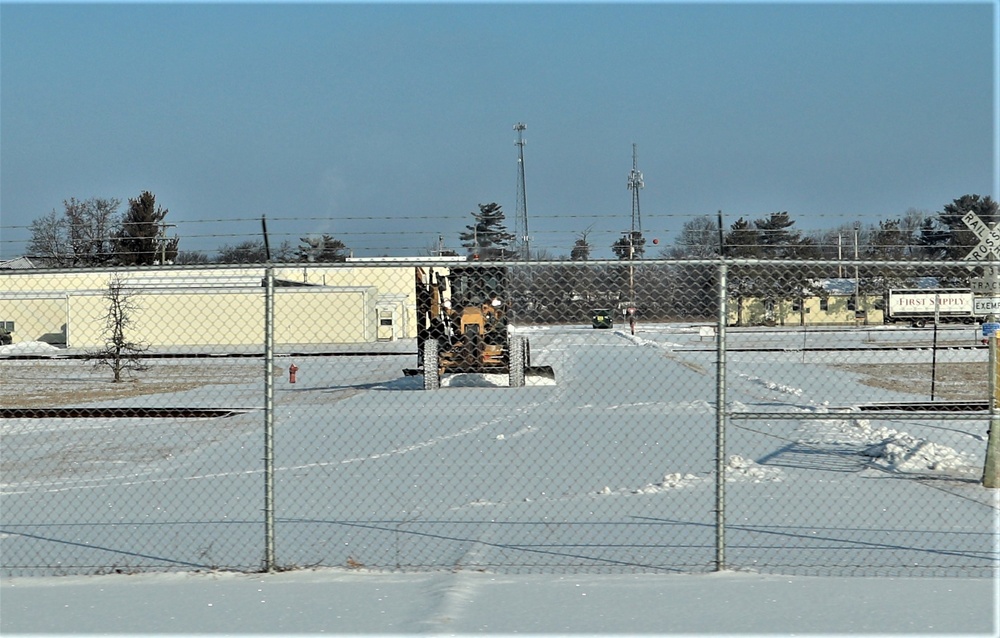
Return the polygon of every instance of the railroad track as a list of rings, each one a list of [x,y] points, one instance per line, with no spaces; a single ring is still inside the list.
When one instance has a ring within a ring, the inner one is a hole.
[[[71,407],[67,408],[0,408],[0,419],[41,419],[66,418],[223,418],[245,413],[251,410],[226,408],[220,409],[201,408],[127,407]]]

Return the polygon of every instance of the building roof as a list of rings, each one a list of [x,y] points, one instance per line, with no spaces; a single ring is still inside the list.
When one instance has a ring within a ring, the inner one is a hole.
[[[18,269],[34,269],[35,265],[31,262],[29,258],[23,256],[7,260],[0,261],[0,269],[5,269],[9,270]]]

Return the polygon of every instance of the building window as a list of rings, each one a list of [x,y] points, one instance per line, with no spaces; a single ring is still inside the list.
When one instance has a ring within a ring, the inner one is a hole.
[[[802,308],[802,299],[793,299],[792,302],[792,312],[801,312]]]
[[[828,298],[824,298],[826,297],[820,299],[820,305],[819,303],[820,310],[825,312],[829,311],[829,302]]]

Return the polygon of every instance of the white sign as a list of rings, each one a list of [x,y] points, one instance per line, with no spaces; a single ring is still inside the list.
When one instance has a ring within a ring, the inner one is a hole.
[[[993,277],[987,277],[985,278],[974,278],[970,280],[970,287],[973,292],[978,293],[1000,293],[1000,279]]]
[[[1000,297],[976,297],[974,300],[974,314],[978,316],[981,315],[989,315],[991,314],[1000,315]]]
[[[980,243],[967,254],[965,260],[982,260],[992,256],[995,259],[1000,257],[1000,227],[990,227],[984,222],[972,211],[968,211],[961,219],[980,240]]]

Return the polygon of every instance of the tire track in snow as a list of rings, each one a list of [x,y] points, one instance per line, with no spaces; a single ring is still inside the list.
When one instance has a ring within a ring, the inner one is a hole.
[[[95,478],[67,479],[46,482],[28,481],[18,483],[0,484],[0,494],[11,495],[30,493],[52,493],[76,490],[99,489],[111,486],[127,486],[157,483],[166,483],[262,474],[263,467],[244,470],[201,474],[193,476],[178,476],[142,479],[136,477],[161,473],[168,470],[155,469],[137,473]],[[433,438],[375,453],[336,460],[276,467],[275,472],[282,472],[347,465],[394,457],[429,448],[445,442],[475,434],[489,427],[521,417],[544,403],[536,401],[506,414]],[[520,429],[515,435],[522,435],[534,429],[530,427]]]

